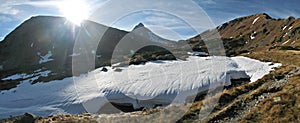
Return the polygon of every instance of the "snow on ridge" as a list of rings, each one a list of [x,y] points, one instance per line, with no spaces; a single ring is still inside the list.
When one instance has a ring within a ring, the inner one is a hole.
[[[253,24],[257,23],[255,22],[261,17],[258,17],[254,19],[252,23]]]
[[[107,99],[112,102],[119,103],[131,103],[135,108],[144,107],[152,107],[156,104],[161,104],[165,105],[172,104],[180,104],[184,103],[187,97],[203,91],[207,90],[210,85],[215,84],[220,85],[223,81],[226,86],[231,84],[230,79],[249,78],[253,82],[265,75],[274,67],[281,64],[269,65],[272,63],[265,63],[245,57],[232,57],[234,58],[212,56],[214,57],[199,57],[191,56],[185,61],[176,60],[172,61],[158,61],[148,62],[144,65],[132,65],[118,68],[106,67],[108,71],[104,72],[100,68],[86,74],[76,77],[71,77],[60,80],[55,80],[50,82],[31,85],[28,80],[23,81],[18,87],[11,90],[1,92],[0,98],[5,100],[0,102],[0,118],[7,117],[11,115],[19,115],[28,111],[41,116],[45,116],[58,113],[80,113],[86,111],[82,104],[86,105],[94,103],[98,106],[104,105]],[[98,107],[91,107],[91,110],[96,112]],[[114,71],[119,68],[122,71]],[[98,102],[92,102],[96,100]]]

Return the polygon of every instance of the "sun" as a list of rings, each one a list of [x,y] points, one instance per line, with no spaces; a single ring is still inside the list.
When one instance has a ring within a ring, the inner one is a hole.
[[[81,22],[86,19],[88,18],[89,11],[89,7],[85,1],[81,0],[66,0],[59,2],[57,5],[59,9],[59,10],[63,16],[67,18],[68,20],[77,25],[81,25]]]

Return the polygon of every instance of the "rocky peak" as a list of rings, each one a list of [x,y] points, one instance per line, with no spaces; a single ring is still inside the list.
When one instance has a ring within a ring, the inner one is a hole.
[[[138,28],[145,27],[143,23],[140,23],[134,27],[133,30],[134,30]]]

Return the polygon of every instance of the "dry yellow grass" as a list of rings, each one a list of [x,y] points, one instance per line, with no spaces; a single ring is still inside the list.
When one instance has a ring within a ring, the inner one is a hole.
[[[284,85],[282,90],[281,90],[271,97],[263,101],[245,117],[240,121],[243,122],[271,122],[269,121],[276,122],[300,122],[300,74],[298,74],[293,76],[289,82],[285,85]]]
[[[256,107],[241,120],[241,122],[279,122],[277,123],[284,122],[293,122],[297,123],[300,122],[300,75],[299,73],[292,76],[290,80],[277,92],[271,97],[266,99],[259,103],[257,107]],[[262,52],[249,54],[245,55],[257,59],[264,59],[269,58],[273,61],[277,61],[282,63],[286,65],[285,69],[280,69],[276,71],[278,75],[279,74],[284,75],[288,73],[292,67],[300,67],[300,55],[298,51],[285,51],[275,50],[268,52]],[[260,89],[259,92],[263,91],[265,90]]]
[[[249,54],[243,54],[241,55],[256,59],[260,60],[265,61],[279,62],[284,64],[285,65],[295,65],[299,67],[300,65],[300,56],[299,51],[291,50],[280,50],[274,49],[270,51],[253,52]]]

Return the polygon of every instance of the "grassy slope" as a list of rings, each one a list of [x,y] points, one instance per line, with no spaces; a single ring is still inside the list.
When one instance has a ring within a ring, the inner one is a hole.
[[[291,76],[288,82],[284,85],[275,94],[259,103],[260,104],[256,107],[240,121],[243,122],[279,122],[300,122],[300,75],[299,70],[298,72],[292,75]],[[271,61],[281,62],[287,66],[294,67],[300,67],[300,52],[298,51],[286,50],[287,51],[277,50],[273,50],[275,51],[265,52],[255,53],[248,55],[247,56],[258,59],[271,59]],[[289,70],[284,70],[287,71]]]
[[[198,120],[198,114],[201,108],[203,101],[195,102],[190,109],[186,114],[179,122],[189,122],[195,120],[199,122],[300,122],[300,82],[299,84],[300,74],[299,70],[300,62],[300,51],[284,50],[278,50],[274,49],[274,50],[262,52],[253,52],[249,54],[241,54],[245,56],[263,61],[279,62],[284,65],[278,69],[277,69],[256,82],[242,85],[234,88],[229,89],[225,89],[221,95],[219,102],[211,115],[202,121]]]

